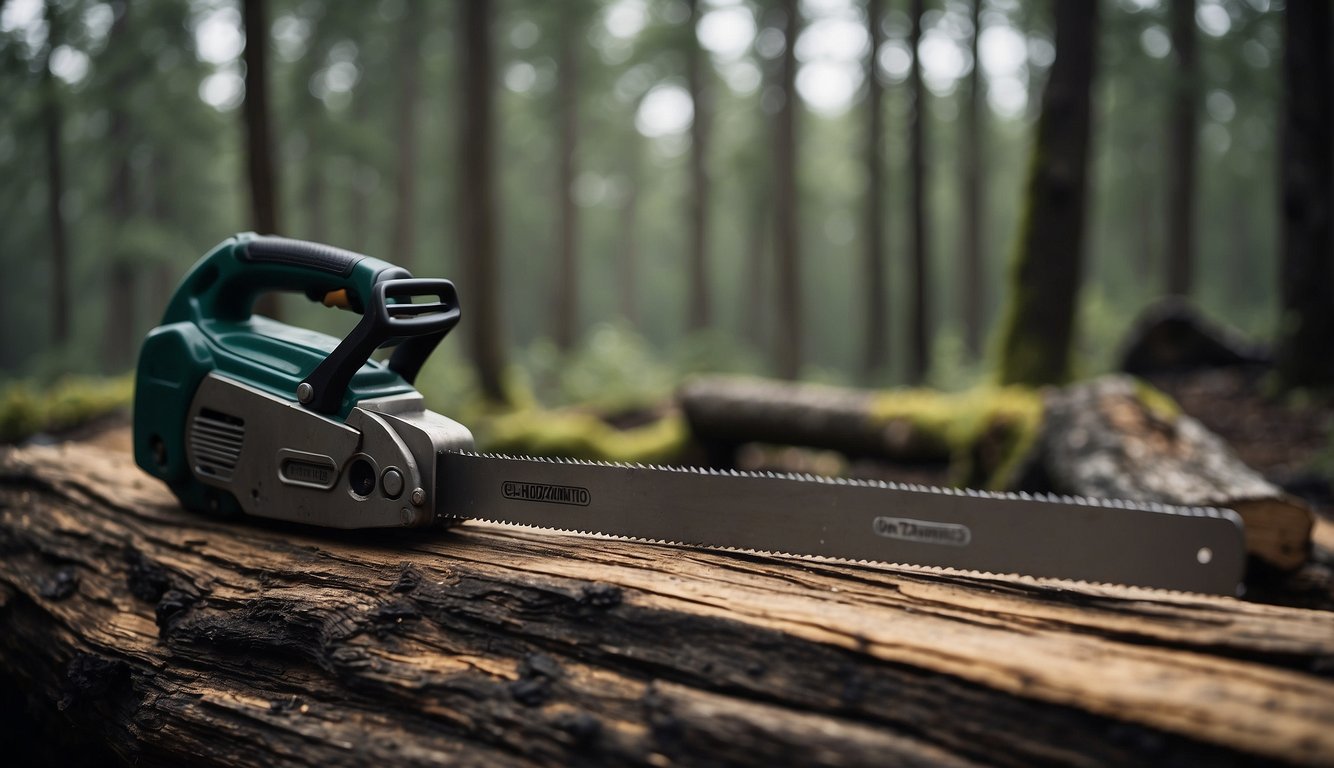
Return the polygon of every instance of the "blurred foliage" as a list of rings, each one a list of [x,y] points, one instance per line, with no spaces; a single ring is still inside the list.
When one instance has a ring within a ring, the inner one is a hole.
[[[32,380],[11,382],[0,386],[0,442],[17,442],[39,433],[54,433],[80,425],[93,419],[129,409],[133,389],[133,378],[129,375],[111,378],[74,376],[63,378],[48,386]]]

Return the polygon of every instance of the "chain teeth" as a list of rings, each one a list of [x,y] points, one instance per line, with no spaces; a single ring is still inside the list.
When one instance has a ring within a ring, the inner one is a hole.
[[[1059,585],[1064,588],[1110,588],[1118,590],[1134,590],[1158,594],[1198,597],[1200,593],[1183,590],[1100,581],[1038,576],[1005,571],[987,571],[899,562],[792,553],[783,551],[716,545],[703,542],[693,542],[611,534],[598,531],[552,526],[542,526],[485,517],[468,517],[459,519],[533,530],[585,536],[595,536],[613,540],[661,546],[683,547],[704,550],[708,552],[724,552],[794,559],[812,563],[822,563],[894,568],[910,572],[995,580],[999,577],[1024,583],[1046,586]],[[612,466],[610,462],[591,462],[583,460],[552,460],[558,463],[595,464],[601,466]],[[467,452],[467,455],[489,458],[523,458],[503,455]],[[757,473],[741,473],[752,476]]]
[[[804,473],[704,468],[700,467],[601,461],[555,457],[530,456],[488,452],[456,451],[460,455],[496,460],[588,466],[618,469],[642,470],[729,477],[791,480],[841,486],[867,487],[929,494],[959,496],[986,499],[1032,501],[1114,509],[1124,509],[1196,517],[1224,518],[1240,524],[1241,519],[1234,510],[1205,506],[1170,505],[1152,501],[1135,501],[1057,494],[977,490],[888,481],[833,477]],[[706,543],[694,544],[683,545],[717,548]],[[608,535],[591,530],[591,534]],[[492,522],[509,523],[501,519]]]

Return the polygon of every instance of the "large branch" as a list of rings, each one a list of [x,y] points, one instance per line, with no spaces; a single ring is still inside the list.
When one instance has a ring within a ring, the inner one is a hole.
[[[1146,590],[860,566],[643,544],[475,524],[447,532],[338,532],[189,515],[121,453],[73,445],[0,454],[0,674],[28,693],[42,717],[65,720],[139,764],[413,765],[449,760],[466,765],[529,764],[977,764],[1201,763],[1260,757],[1309,762],[1334,760],[1334,621],[1329,613]]]

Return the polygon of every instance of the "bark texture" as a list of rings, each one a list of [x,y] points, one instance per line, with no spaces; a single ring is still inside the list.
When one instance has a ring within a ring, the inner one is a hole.
[[[668,547],[473,524],[446,533],[334,533],[297,527],[221,521],[181,512],[164,489],[137,472],[125,454],[76,446],[9,451],[0,458],[0,669],[32,699],[31,712],[140,765],[327,765],[739,764],[948,765],[1228,764],[1264,759],[1317,763],[1334,760],[1334,623],[1331,613],[1118,587],[1071,585],[1058,589],[1031,579],[987,578]],[[68,738],[39,745],[57,754],[75,742]]]

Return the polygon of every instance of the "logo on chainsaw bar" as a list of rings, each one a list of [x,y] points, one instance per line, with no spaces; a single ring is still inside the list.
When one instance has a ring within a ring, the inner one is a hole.
[[[889,538],[920,543],[954,546],[967,546],[971,540],[971,533],[968,527],[960,524],[939,523],[910,519],[880,516],[873,520],[873,529],[876,535]]]
[[[502,483],[502,493],[505,498],[520,501],[529,501],[580,506],[588,506],[591,500],[591,493],[584,487],[568,486],[526,482],[507,481]]]

